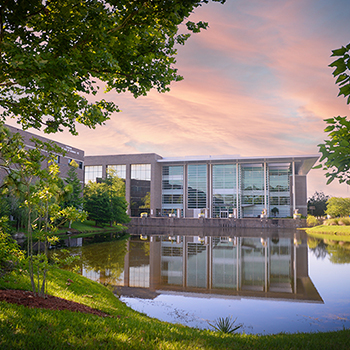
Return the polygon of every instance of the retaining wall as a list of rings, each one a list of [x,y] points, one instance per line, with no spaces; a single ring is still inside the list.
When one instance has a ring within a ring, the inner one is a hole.
[[[306,227],[306,219],[294,219],[278,218],[274,219],[248,218],[239,219],[231,218],[224,219],[216,218],[178,218],[156,217],[139,218],[133,217],[128,225],[129,226],[141,226],[164,227],[213,227],[220,228],[224,227],[235,228],[291,228],[289,229]]]

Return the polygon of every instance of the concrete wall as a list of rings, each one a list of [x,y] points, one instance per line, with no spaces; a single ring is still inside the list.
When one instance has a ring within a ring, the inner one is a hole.
[[[295,208],[299,210],[299,213],[306,217],[307,214],[307,179],[306,175],[295,175]],[[293,185],[292,176],[290,177],[291,199],[291,210],[292,211],[293,205],[293,194],[294,190]],[[294,214],[291,212],[291,216]]]
[[[295,228],[306,227],[306,219],[285,219],[281,218],[271,219],[249,218],[238,219],[230,218],[226,219],[214,218],[163,218],[150,217],[144,218],[135,218],[135,216],[127,226],[174,227],[214,227],[220,228],[224,227],[239,228],[288,228],[292,229]]]

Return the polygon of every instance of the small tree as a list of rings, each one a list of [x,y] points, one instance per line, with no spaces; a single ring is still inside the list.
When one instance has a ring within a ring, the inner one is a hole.
[[[279,213],[279,209],[276,207],[275,207],[271,209],[271,212],[274,216],[275,218],[278,213]]]
[[[106,185],[102,183],[93,183],[91,182],[85,186],[84,191],[84,210],[88,212],[89,219],[94,220],[96,225],[105,224],[111,221],[112,219],[111,209],[109,201],[109,195],[108,190]]]
[[[54,160],[54,153],[59,153],[64,154],[63,150],[56,145],[40,141],[34,138],[31,140],[35,143],[35,148],[26,148],[21,137],[18,133],[12,134],[2,125],[0,125],[0,147],[1,153],[0,164],[7,174],[1,187],[3,193],[7,193],[11,192],[23,200],[22,206],[26,211],[28,270],[30,277],[33,293],[44,294],[46,282],[46,275],[48,267],[48,262],[47,255],[39,252],[35,255],[33,251],[34,233],[40,241],[44,242],[44,251],[47,252],[47,246],[57,239],[53,236],[54,228],[52,219],[58,211],[59,207],[55,202],[57,199],[60,191],[57,185],[58,179],[58,167]],[[49,162],[49,166],[42,169],[40,165],[44,162]]]
[[[87,217],[87,212],[78,210],[77,208],[70,206],[72,207],[67,207],[59,211],[58,216],[59,217],[62,219],[61,223],[65,223],[67,220],[69,223],[69,228],[71,228],[72,223],[76,221],[80,221],[83,222]]]
[[[100,183],[90,183],[84,187],[84,208],[89,214],[89,219],[95,220],[96,224],[103,224],[110,223],[111,226],[113,222],[125,223],[130,221],[129,217],[126,213],[127,207],[127,203],[125,199],[125,184],[123,180],[115,176],[113,172],[109,172],[107,178],[102,180]]]
[[[327,201],[327,207],[326,214],[331,216],[332,217],[342,217],[349,216],[350,214],[350,198],[332,197]]]
[[[70,167],[66,177],[64,181],[69,189],[68,192],[66,189],[66,195],[64,201],[64,205],[63,203],[64,208],[69,207],[74,207],[81,210],[83,201],[82,196],[82,186],[76,172],[78,165],[73,159],[69,165]]]

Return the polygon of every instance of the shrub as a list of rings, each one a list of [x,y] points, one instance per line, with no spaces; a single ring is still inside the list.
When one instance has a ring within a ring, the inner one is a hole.
[[[338,220],[340,219],[336,218],[331,219],[325,220],[324,225],[328,226],[337,225],[338,225]]]
[[[0,227],[0,278],[6,274],[10,272],[15,268],[19,266],[19,263],[24,260],[24,255],[17,244],[12,238],[9,234],[5,233],[4,230]]]
[[[307,226],[311,226],[310,227],[319,225],[319,221],[318,220],[315,216],[311,215],[307,215]]]
[[[343,217],[339,219],[338,222],[339,225],[344,225],[346,226],[350,225],[350,217]]]
[[[229,334],[233,333],[244,325],[240,324],[235,325],[235,323],[236,319],[232,321],[232,316],[230,317],[223,318],[219,317],[216,321],[215,319],[214,324],[212,324],[208,322],[210,326],[211,326],[216,330],[220,332]]]

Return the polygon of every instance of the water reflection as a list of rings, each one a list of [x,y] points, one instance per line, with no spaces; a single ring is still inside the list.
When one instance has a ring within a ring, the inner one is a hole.
[[[322,299],[309,276],[308,269],[308,250],[305,233],[301,232],[282,231],[238,230],[193,229],[173,228],[166,230],[139,227],[130,232],[131,236],[127,241],[114,241],[72,248],[72,253],[81,257],[80,273],[89,278],[104,283],[108,283],[117,286],[120,294],[154,298],[162,291],[177,293],[196,293],[230,297],[253,297],[284,300],[293,300],[323,303]],[[81,240],[71,239],[65,243],[72,247],[83,244]]]
[[[244,297],[252,297],[323,302],[308,274],[308,254],[306,242],[297,234],[279,236],[277,232],[270,236],[256,231],[254,237],[250,231],[250,236],[198,236],[173,234],[153,235],[149,234],[146,240],[145,234],[131,236],[128,245],[128,252],[125,256],[123,278],[118,281],[121,287],[146,288],[154,292],[159,290],[181,293],[196,293]],[[124,288],[119,288],[121,295]]]
[[[71,239],[66,241],[66,245],[75,246],[70,249],[70,253],[80,257],[79,270],[81,274],[101,283],[106,283],[116,286],[123,301],[136,310],[165,321],[184,324],[194,327],[209,328],[208,322],[220,317],[232,316],[244,325],[243,332],[250,333],[306,332],[337,330],[350,326],[350,280],[346,277],[349,275],[350,243],[324,241],[307,237],[303,231],[267,230],[246,230],[198,228],[156,228],[134,227],[128,239],[105,241],[107,236],[77,240]]]
[[[332,263],[339,264],[346,264],[350,263],[350,242],[337,241],[329,240],[325,239],[325,240],[320,239],[311,237],[309,237],[307,242],[310,250],[314,253],[317,258],[323,259],[329,255],[329,259]]]

